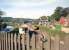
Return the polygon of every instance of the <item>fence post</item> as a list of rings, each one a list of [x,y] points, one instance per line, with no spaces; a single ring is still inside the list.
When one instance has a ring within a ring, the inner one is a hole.
[[[48,38],[50,38],[48,34],[46,32],[42,32],[43,35],[42,40],[42,47],[43,45],[42,50],[50,50],[50,39]]]
[[[60,41],[60,50],[65,50],[64,47],[64,41]]]
[[[8,49],[10,50],[11,48],[10,42],[11,40],[11,33],[8,33]]]
[[[30,46],[29,35],[29,29],[26,34],[26,40],[27,50],[30,50]]]
[[[1,43],[1,48],[0,49],[2,50],[2,40],[3,36],[2,38],[2,32],[0,32],[0,40],[1,38],[0,43],[1,41],[0,45]]]
[[[3,36],[3,32],[2,34],[2,50],[4,49],[3,46],[3,39],[4,41]]]
[[[1,31],[0,33],[0,50],[1,50]]]
[[[1,39],[1,50],[2,50],[2,37]]]
[[[0,40],[0,50],[1,50],[1,38]]]
[[[1,36],[0,37],[0,50],[1,50]],[[0,34],[1,35],[1,32]]]
[[[11,33],[11,50],[13,50],[13,33]]]
[[[65,50],[69,50],[69,36],[68,33],[65,37],[64,44],[65,42],[64,47],[65,45]]]
[[[6,50],[8,50],[7,43],[7,32],[6,35]]]
[[[22,50],[25,50],[25,42],[24,44],[25,38],[24,39],[25,35],[26,34],[22,34],[21,37],[22,38],[21,41],[22,46]]]
[[[3,50],[3,33],[1,33],[1,50]]]
[[[39,32],[36,36],[36,50],[41,50],[43,48],[40,48],[40,44],[41,46],[40,41],[40,34]]]
[[[18,34],[18,50],[20,50],[20,34]]]
[[[17,50],[17,41],[16,37],[17,39],[16,34],[15,32],[14,37],[14,44],[15,48],[13,49]]]
[[[31,41],[31,50],[36,50],[35,45],[35,34],[33,33]]]
[[[6,41],[6,33],[4,33],[4,50],[5,50],[5,45],[6,47],[5,43]]]
[[[60,48],[60,44],[59,46],[60,42],[59,39],[60,41],[59,35],[55,35],[55,42],[54,42],[55,44],[54,48],[56,49],[54,50],[59,50]]]
[[[51,50],[55,50],[54,46],[55,48],[55,37],[51,36],[51,41],[50,39],[51,43]]]
[[[46,35],[47,40],[45,48],[47,49],[45,50],[50,50],[51,48],[51,44],[50,46],[51,42],[51,37],[48,35]]]

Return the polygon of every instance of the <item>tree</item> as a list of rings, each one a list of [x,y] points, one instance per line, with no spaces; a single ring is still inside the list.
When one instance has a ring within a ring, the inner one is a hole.
[[[0,10],[0,31],[2,26],[2,21],[3,21],[1,17],[3,14],[2,10],[1,12]]]
[[[60,18],[61,16],[60,12],[64,9],[62,7],[58,7],[54,10],[56,11],[51,15],[52,19],[56,20],[57,22]]]
[[[0,25],[2,21],[3,21],[1,17],[3,15],[3,11],[0,11]]]
[[[46,16],[41,16],[40,19],[43,20],[47,20],[49,18]]]
[[[4,15],[4,12],[0,10],[0,27],[0,31],[5,28],[6,28],[7,24],[6,23],[2,23],[3,21],[2,17],[1,16]]]
[[[51,20],[51,16],[47,16],[48,18],[49,23]]]
[[[61,11],[60,15],[61,13],[61,17],[62,16],[66,17],[69,13],[69,7],[65,8]]]
[[[0,10],[0,16],[4,15],[4,12]]]

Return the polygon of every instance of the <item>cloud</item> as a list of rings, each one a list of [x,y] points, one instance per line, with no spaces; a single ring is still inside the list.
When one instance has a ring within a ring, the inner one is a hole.
[[[34,5],[32,6],[36,5],[49,4],[51,4],[55,2],[57,0],[4,0],[0,2],[4,4],[4,3],[8,4],[7,3],[15,5],[20,5],[18,6],[22,5],[26,5],[24,6],[29,5]]]
[[[47,15],[45,16],[52,14],[51,11],[53,10],[49,11],[51,10],[48,11],[47,9],[35,9],[37,10],[29,9],[31,10],[25,9],[27,10],[23,9],[24,10],[20,9],[8,9],[10,10],[6,11],[7,15],[5,16],[10,16],[16,18],[14,17],[21,18],[30,18],[35,19],[41,17],[39,16]]]
[[[35,2],[36,3],[36,2],[45,2],[46,1],[46,2],[53,2],[57,0],[6,0],[6,1],[8,1],[8,2],[33,2],[34,3]],[[5,0],[4,0],[5,1]]]
[[[3,0],[1,1],[0,2],[0,8],[1,8],[5,11],[7,15],[6,16],[16,17],[20,18],[18,17],[31,18],[35,18],[33,19],[38,18],[43,15],[51,15],[56,7],[59,6],[67,6],[68,3],[63,1],[64,0],[59,1],[61,0],[57,1],[59,0]],[[61,3],[61,4],[60,5],[60,3]],[[37,16],[38,16],[38,17],[37,18]]]
[[[49,7],[49,4],[51,4],[56,0],[50,0],[52,1],[48,0],[7,0],[4,4],[4,1],[2,4],[4,12],[5,10],[7,15],[6,16],[19,17],[33,18],[38,18],[40,16],[45,15],[50,15],[50,11],[51,12],[49,9],[51,8],[47,7],[47,3]],[[37,15],[38,17],[36,17]],[[23,1],[24,1],[24,2],[23,3]],[[28,1],[29,1],[29,2],[28,3]],[[38,1],[39,1],[39,2],[38,3]],[[46,6],[46,7],[45,8],[45,6]],[[48,10],[49,10],[49,11],[48,12]]]

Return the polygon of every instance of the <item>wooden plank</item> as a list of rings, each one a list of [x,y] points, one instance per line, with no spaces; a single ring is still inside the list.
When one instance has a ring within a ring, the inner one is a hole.
[[[59,50],[60,48],[60,44],[59,46],[60,42],[59,39],[60,41],[59,35],[55,35],[55,42],[54,42],[55,44],[54,48],[56,49],[54,50]]]
[[[51,39],[51,50],[54,50],[55,42],[55,41]]]
[[[25,42],[24,44],[25,40],[25,34],[22,34],[21,37],[22,38],[21,41],[22,46],[22,50],[25,50]]]
[[[40,45],[40,35],[38,35],[40,34],[36,35],[36,50],[41,50]]]
[[[13,33],[11,33],[11,50],[13,50]]]
[[[17,50],[17,37],[15,32],[14,38],[14,42],[15,48],[13,49]]]
[[[47,40],[45,48],[47,48],[44,50],[51,50],[51,37],[48,35],[46,36]]]
[[[9,39],[8,34],[10,33],[7,33],[7,50],[9,50]]]
[[[3,50],[3,32],[1,36],[2,36],[2,50]]]
[[[30,50],[30,46],[29,37],[29,32],[27,30],[26,36],[26,40],[27,50]]]
[[[50,38],[46,32],[42,32],[41,35],[42,33],[42,40],[43,38],[42,43],[42,50],[50,50]]]
[[[10,43],[11,39],[11,35],[12,34],[8,33],[8,46],[9,44],[8,49],[9,50],[11,49],[11,44],[10,46],[11,41]]]
[[[4,50],[4,33],[2,33],[2,50]]]
[[[69,36],[68,34],[65,36],[64,43],[65,50],[69,50]]]
[[[8,50],[7,41],[7,32],[6,35],[6,50]]]
[[[1,50],[1,31],[0,33],[0,50]]]
[[[65,50],[64,47],[64,45],[62,44],[60,44],[60,50]]]
[[[2,39],[1,42],[1,48],[0,49],[2,50]]]
[[[32,37],[31,42],[31,46],[32,46],[31,50],[36,50],[35,45],[35,34],[33,34]]]
[[[1,38],[0,40],[0,50],[1,50]]]
[[[1,50],[1,38],[0,40],[0,50]]]
[[[0,37],[1,41],[0,39],[1,45],[1,50],[2,50],[2,33],[0,31]]]
[[[6,37],[6,33],[4,33],[4,50],[5,50],[5,45],[6,39],[5,35]]]
[[[3,50],[4,50],[4,32],[3,34]]]
[[[20,50],[20,33],[18,36],[18,50]]]

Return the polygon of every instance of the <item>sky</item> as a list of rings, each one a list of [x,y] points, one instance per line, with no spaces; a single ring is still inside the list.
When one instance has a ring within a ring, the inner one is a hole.
[[[60,6],[63,7],[69,7],[69,0],[0,0],[0,10],[4,11],[5,13],[5,15],[4,16],[16,18],[27,18],[36,19],[42,16],[51,16],[49,15],[53,14],[54,11],[56,7]]]

